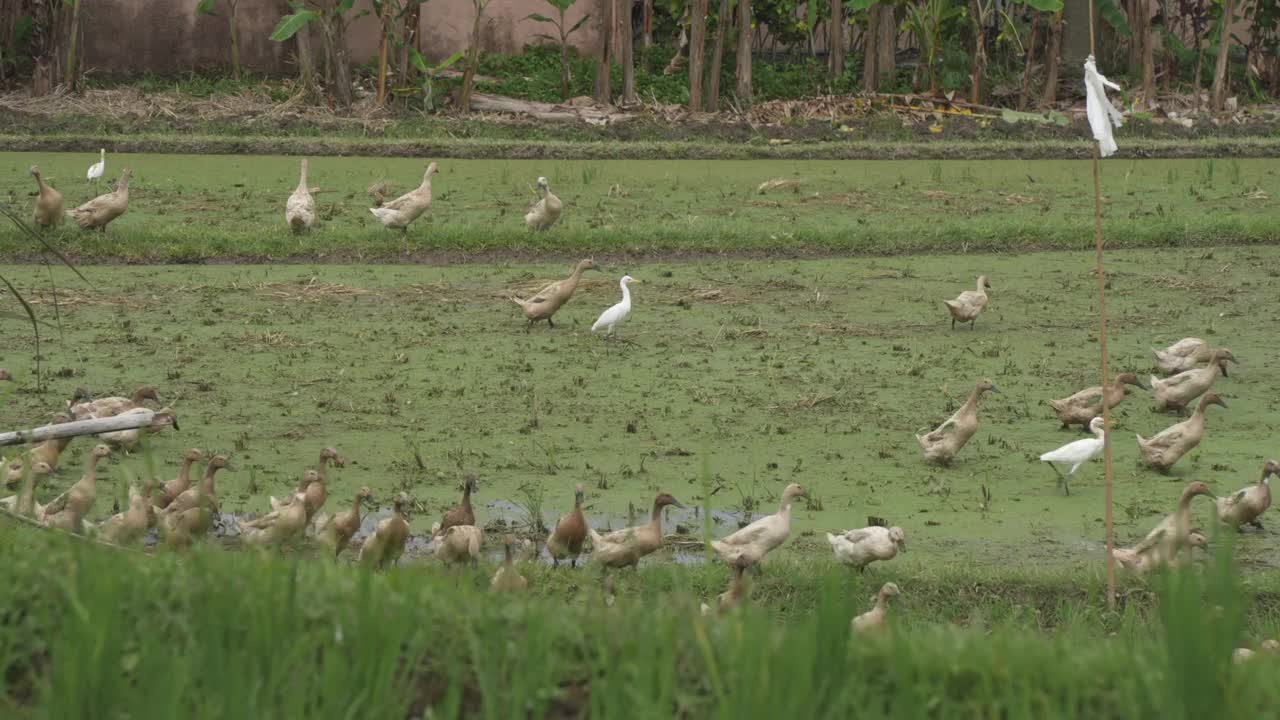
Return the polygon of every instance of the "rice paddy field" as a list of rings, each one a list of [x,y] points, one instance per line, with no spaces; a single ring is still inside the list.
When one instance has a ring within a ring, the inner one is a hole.
[[[412,539],[398,569],[376,574],[302,546],[279,553],[245,551],[231,528],[192,552],[122,551],[42,532],[0,516],[0,561],[13,581],[0,590],[4,709],[14,717],[228,715],[286,717],[772,717],[777,716],[1039,717],[1256,716],[1276,707],[1274,663],[1230,664],[1232,648],[1257,645],[1280,630],[1279,542],[1271,529],[1219,532],[1208,499],[1191,505],[1211,541],[1189,572],[1121,580],[1118,607],[1107,608],[1102,463],[1081,467],[1066,496],[1039,454],[1086,435],[1059,427],[1047,402],[1098,383],[1099,346],[1088,164],[1073,162],[610,162],[442,161],[433,211],[403,238],[374,224],[364,187],[389,178],[398,192],[417,184],[424,161],[330,157],[311,160],[323,223],[301,238],[285,231],[282,202],[296,183],[295,157],[108,156],[108,176],[127,164],[136,171],[131,210],[101,235],[64,228],[48,236],[86,276],[29,262],[39,254],[18,232],[0,231],[1,269],[41,317],[40,380],[29,326],[6,293],[0,361],[17,382],[0,384],[0,430],[45,424],[79,385],[105,396],[153,383],[182,426],[153,434],[143,451],[107,461],[95,519],[107,517],[133,477],[173,478],[185,447],[231,455],[234,467],[217,478],[224,523],[265,512],[330,445],[347,460],[328,480],[332,505],[369,485],[377,501],[361,533],[387,514],[396,492],[413,495]],[[1197,479],[1224,495],[1253,482],[1274,449],[1277,374],[1274,278],[1280,275],[1280,169],[1266,160],[1104,162],[1111,371],[1150,374],[1152,349],[1191,335],[1231,348],[1240,363],[1214,385],[1229,407],[1210,409],[1205,440],[1165,476],[1139,466],[1135,434],[1149,436],[1183,418],[1151,410],[1151,394],[1135,387],[1112,414],[1116,540],[1135,542],[1173,509],[1183,486]],[[520,598],[487,594],[502,532],[538,537],[571,507],[581,482],[591,525],[616,529],[644,518],[656,492],[668,491],[689,507],[666,512],[664,548],[615,578],[616,602],[606,605],[600,569],[522,565],[531,590]],[[795,481],[809,492],[795,507],[791,539],[752,576],[749,606],[725,618],[699,619],[698,604],[724,590],[731,575],[701,544],[775,510],[783,487]],[[429,556],[425,539],[470,472],[480,477],[475,512],[489,539],[479,568],[446,569]],[[835,562],[823,533],[867,525],[873,517],[904,528],[909,551],[860,574]],[[950,467],[926,466],[914,435],[945,420],[983,377],[1000,387],[979,405],[979,430]],[[85,196],[82,156],[0,154],[0,197],[26,208],[33,188],[25,168],[36,161],[71,200]],[[510,297],[532,293],[589,255],[598,263],[552,327],[528,327]],[[886,580],[902,587],[889,634],[850,640],[849,624]],[[569,205],[562,226],[531,236],[520,219],[542,174]],[[952,328],[943,303],[982,276],[991,279],[991,303],[974,328]],[[613,342],[588,332],[598,313],[618,300],[620,275],[635,276],[633,314]],[[46,493],[70,486],[93,444],[73,441]],[[756,186],[770,178],[797,182],[761,195]]]

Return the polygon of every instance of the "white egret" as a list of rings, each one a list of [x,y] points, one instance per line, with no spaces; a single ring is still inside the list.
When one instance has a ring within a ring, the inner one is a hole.
[[[623,297],[621,301],[603,312],[592,326],[591,331],[594,333],[601,329],[607,329],[607,335],[612,335],[616,327],[624,322],[631,312],[631,297],[628,285],[633,282],[641,282],[628,275],[621,278],[620,285]]]
[[[87,181],[92,182],[96,185],[103,176],[105,172],[105,149],[100,149],[100,160],[89,167],[86,175]]]
[[[1076,472],[1078,468],[1101,453],[1103,449],[1105,430],[1103,418],[1099,416],[1090,421],[1089,430],[1094,433],[1095,437],[1077,440],[1041,455],[1039,459],[1050,464],[1059,477],[1060,484],[1063,486],[1065,493],[1069,495],[1068,477]],[[1071,465],[1070,469],[1064,477],[1056,464]]]

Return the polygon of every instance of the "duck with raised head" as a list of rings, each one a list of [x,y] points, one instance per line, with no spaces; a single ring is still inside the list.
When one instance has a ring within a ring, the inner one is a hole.
[[[38,188],[38,193],[33,212],[33,222],[35,226],[44,229],[51,229],[61,224],[64,218],[64,200],[62,194],[47,184],[43,179],[38,167],[34,165],[30,167],[30,174],[35,178]]]
[[[316,215],[316,205],[308,184],[308,159],[301,159],[300,177],[298,185],[288,199],[286,205],[285,219],[288,226],[295,233],[301,233],[311,228],[314,223]]]
[[[881,632],[887,627],[889,600],[900,595],[900,591],[896,583],[888,582],[882,586],[877,596],[875,606],[869,611],[855,617],[851,622],[851,626],[854,633]]]
[[[370,208],[370,212],[387,228],[398,229],[407,235],[407,227],[419,217],[430,209],[432,202],[432,178],[438,171],[437,163],[431,162],[424,173],[423,180],[419,187],[397,198],[378,207]]]
[[[536,192],[540,195],[540,199],[525,216],[525,223],[530,230],[543,231],[550,229],[558,220],[563,210],[563,202],[551,192],[546,176],[537,178]]]
[[[1161,473],[1165,473],[1188,452],[1198,446],[1202,440],[1205,432],[1206,419],[1206,408],[1210,405],[1217,405],[1227,409],[1227,404],[1217,393],[1208,392],[1202,395],[1196,409],[1188,419],[1170,426],[1149,439],[1136,435],[1141,457],[1143,463]]]
[[[358,562],[381,570],[395,564],[403,553],[410,531],[408,516],[413,504],[412,498],[402,491],[396,498],[392,514],[378,523],[373,532],[366,537],[359,553]]]
[[[1195,399],[1210,390],[1219,376],[1228,377],[1227,362],[1238,362],[1229,349],[1222,348],[1211,351],[1209,358],[1209,364],[1205,367],[1186,371],[1164,379],[1153,376],[1151,378],[1155,401],[1153,409],[1157,411],[1175,410],[1182,411]]]
[[[1064,429],[1072,425],[1080,425],[1088,430],[1093,418],[1103,415],[1102,405],[1104,397],[1108,409],[1116,407],[1126,396],[1127,386],[1135,386],[1145,390],[1151,390],[1133,373],[1121,373],[1106,387],[1105,394],[1101,385],[1084,389],[1066,398],[1048,401]]]
[[[190,476],[190,471],[193,464],[203,459],[203,451],[197,448],[190,448],[184,452],[178,476],[173,480],[168,481],[154,492],[152,498],[152,505],[158,509],[165,509],[176,498],[191,487]]]
[[[291,543],[301,538],[307,525],[306,506],[305,496],[301,494],[292,497],[291,502],[284,507],[264,517],[251,521],[241,521],[237,523],[244,544],[262,547],[283,545]],[[303,482],[312,483],[320,481],[318,473],[309,469]]]
[[[966,401],[952,416],[931,432],[923,435],[917,434],[916,438],[923,451],[926,462],[939,465],[949,465],[958,453],[977,431],[978,425],[977,407],[982,395],[987,392],[1002,393],[990,379],[983,379],[977,383],[974,390]]]
[[[572,566],[576,568],[576,561],[581,554],[587,537],[588,528],[582,506],[584,495],[584,486],[578,483],[575,488],[574,510],[559,519],[546,542],[547,549],[553,560],[553,565],[557,566],[560,560],[568,558]]]
[[[126,168],[123,172],[114,191],[97,197],[66,213],[83,229],[95,229],[105,232],[107,225],[124,214],[129,208],[129,182],[132,171]]]
[[[512,296],[511,301],[520,307],[528,321],[526,330],[530,329],[535,322],[546,320],[550,328],[554,326],[553,317],[573,296],[585,271],[598,269],[593,259],[584,259],[578,263],[574,270],[568,278],[551,283],[527,300]]]
[[[9,512],[26,517],[36,517],[35,489],[41,481],[53,472],[46,462],[37,461],[31,464],[31,469],[29,473],[23,473],[23,480],[18,484],[18,494],[0,499],[0,507]]]
[[[437,538],[443,536],[451,526],[473,526],[477,523],[472,503],[472,494],[478,491],[478,477],[473,473],[468,473],[464,480],[463,492],[461,504],[448,509],[440,522],[432,528],[432,535]]]
[[[622,325],[630,315],[632,303],[629,287],[631,283],[639,283],[640,281],[626,275],[621,278],[620,283],[623,299],[603,312],[591,327],[591,332],[595,333],[600,330],[606,330],[606,336],[612,336],[616,328]]]
[[[793,483],[784,488],[777,513],[759,519],[723,538],[710,541],[711,547],[722,560],[734,565],[740,557],[745,557],[753,565],[761,561],[766,555],[782,545],[789,538],[793,504],[798,497],[807,497],[807,493],[801,485]]]
[[[1217,498],[1205,483],[1196,481],[1190,483],[1184,488],[1175,511],[1166,517],[1148,533],[1144,540],[1133,548],[1141,552],[1150,547],[1158,545],[1166,561],[1173,559],[1183,547],[1189,547],[1190,541],[1189,537],[1194,524],[1190,508],[1192,500],[1198,496],[1205,496],[1211,499]]]
[[[97,536],[106,542],[119,545],[130,545],[142,540],[150,526],[152,515],[148,506],[151,501],[153,483],[149,479],[140,489],[136,484],[129,487],[129,506],[127,511],[112,516],[98,525]]]
[[[863,528],[847,530],[839,534],[826,533],[826,538],[836,557],[842,563],[856,568],[862,573],[871,562],[892,560],[899,552],[906,552],[905,534],[901,527],[868,526]]]
[[[224,469],[230,470],[231,466],[229,459],[222,455],[217,455],[209,460],[200,482],[184,491],[175,498],[171,502],[165,509],[166,514],[179,513],[194,508],[200,505],[207,505],[213,513],[218,511],[215,481],[215,476],[218,471]]]
[[[315,477],[311,477],[310,472],[304,474],[293,494],[283,497],[269,496],[269,505],[272,512],[291,505],[295,497],[304,499],[309,523],[327,500],[327,467],[331,463],[336,467],[345,467],[345,461],[333,447],[326,447],[320,451],[320,457],[315,469]]]
[[[598,563],[607,568],[615,568],[636,567],[641,558],[659,549],[662,543],[662,531],[661,518],[663,509],[668,506],[685,507],[671,495],[664,492],[658,494],[655,498],[650,522],[646,525],[627,528],[602,535],[593,528],[588,528],[593,547],[593,556]]]
[[[113,417],[129,410],[145,407],[145,401],[150,400],[159,404],[158,390],[150,384],[138,387],[130,397],[117,396],[95,399],[89,397],[88,390],[82,387],[78,387],[69,404],[69,411],[75,420],[96,419]],[[85,402],[75,403],[77,399]]]
[[[987,276],[982,274],[977,280],[976,289],[960,293],[954,300],[943,300],[951,315],[951,327],[954,331],[957,321],[962,323],[967,322],[971,324],[971,329],[976,329],[976,319],[982,312],[988,304],[988,298],[987,291],[992,287]]]
[[[1106,432],[1104,417],[1098,416],[1090,420],[1089,429],[1096,437],[1074,441],[1039,456],[1040,461],[1048,463],[1058,476],[1059,484],[1063,487],[1065,494],[1069,495],[1069,477],[1090,460],[1102,453],[1105,444]],[[1065,476],[1058,468],[1059,464],[1071,466]]]
[[[1211,352],[1209,344],[1200,338],[1189,337],[1181,339],[1163,350],[1152,348],[1152,352],[1155,358],[1156,371],[1163,375],[1172,375],[1193,369],[1198,365],[1208,360]]]
[[[509,536],[504,539],[504,562],[495,573],[491,581],[490,587],[492,592],[518,592],[527,589],[528,581],[519,571],[515,564],[513,548],[515,542],[513,538]]]
[[[714,613],[719,615],[723,615],[737,608],[749,598],[749,586],[745,571],[751,567],[752,563],[748,557],[740,555],[734,563],[734,576],[728,589],[717,596],[717,603],[715,609],[705,602],[701,604],[700,611],[703,616],[710,616]]]
[[[1260,530],[1264,529],[1260,519],[1271,505],[1271,494],[1268,480],[1272,476],[1280,477],[1280,464],[1275,460],[1267,460],[1263,466],[1259,480],[1255,483],[1228,496],[1218,498],[1216,502],[1218,519],[1225,524],[1240,528],[1249,524]]]
[[[271,497],[272,510],[266,514],[251,520],[243,520],[236,522],[242,534],[247,536],[250,530],[262,530],[270,528],[283,521],[285,526],[282,532],[292,537],[292,527],[298,512],[302,513],[304,529],[306,522],[306,489],[320,481],[320,473],[314,469],[307,469],[299,483],[297,492],[286,497],[284,502]]]
[[[320,514],[315,517],[316,539],[336,557],[341,554],[361,525],[361,506],[364,501],[372,501],[372,493],[369,487],[363,486],[356,493],[350,510],[338,512],[333,515]]]
[[[83,523],[96,500],[97,494],[97,467],[100,461],[111,454],[111,449],[105,445],[96,445],[86,460],[86,465],[81,478],[67,491],[56,497],[45,507],[36,506],[36,517],[47,526],[78,533],[83,531]]]

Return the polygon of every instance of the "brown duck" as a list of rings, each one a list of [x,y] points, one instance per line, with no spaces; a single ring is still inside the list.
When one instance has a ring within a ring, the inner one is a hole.
[[[218,454],[210,460],[200,482],[196,486],[189,488],[176,497],[165,509],[167,516],[194,508],[203,503],[207,504],[213,512],[217,512],[218,507],[215,486],[215,475],[220,469],[230,469],[230,462],[228,458]]]
[[[1188,452],[1198,446],[1202,439],[1205,431],[1205,409],[1212,404],[1226,408],[1228,404],[1215,392],[1206,392],[1201,398],[1191,417],[1184,421],[1171,426],[1149,439],[1137,435],[1141,458],[1145,464],[1161,473],[1165,473]]]
[[[1049,401],[1064,429],[1072,425],[1080,425],[1087,430],[1092,419],[1102,414],[1102,401],[1105,396],[1107,408],[1113,408],[1125,398],[1128,384],[1147,390],[1151,389],[1142,383],[1135,373],[1123,373],[1116,376],[1112,383],[1106,387],[1104,394],[1102,386],[1095,386],[1080,391],[1066,398]]]
[[[926,462],[941,465],[948,465],[976,432],[978,425],[977,408],[979,400],[985,392],[1001,392],[990,379],[984,379],[979,381],[968,399],[950,418],[928,434],[915,436],[923,451]]]
[[[450,508],[445,514],[441,522],[433,530],[433,537],[442,537],[450,527],[459,526],[474,526],[476,521],[471,499],[472,494],[477,491],[478,477],[474,474],[467,474],[465,481],[461,504]]]
[[[341,554],[360,527],[361,523],[360,511],[362,503],[372,499],[372,491],[365,485],[356,493],[350,510],[339,512],[331,516],[320,514],[315,519],[317,540],[328,549],[335,557]]]
[[[413,501],[408,495],[402,492],[397,497],[392,515],[379,522],[374,531],[365,540],[359,553],[359,562],[382,570],[390,565],[394,565],[402,554],[410,532],[407,516]]]
[[[557,565],[561,559],[568,558],[572,566],[576,568],[576,561],[582,552],[587,535],[587,524],[582,508],[584,493],[583,484],[577,484],[575,490],[575,501],[573,511],[559,519],[553,531],[546,541],[547,549],[553,560],[553,565]]]
[[[567,279],[553,282],[528,299],[522,299],[512,296],[511,301],[521,307],[528,321],[526,330],[530,329],[535,322],[546,320],[550,327],[555,327],[552,318],[556,312],[568,302],[574,294],[584,272],[598,268],[592,259],[584,259],[578,263],[573,272]]]
[[[33,213],[33,221],[36,226],[42,228],[52,228],[60,224],[64,217],[64,200],[62,195],[44,182],[38,167],[34,165],[30,167],[30,172],[37,182],[38,194]]]
[[[114,191],[97,197],[67,213],[83,229],[95,229],[105,232],[107,225],[124,214],[129,208],[129,180],[131,176],[131,170],[126,168],[123,172]]]
[[[160,509],[166,508],[179,496],[191,487],[190,478],[190,472],[192,465],[203,458],[203,452],[196,448],[190,448],[184,452],[182,464],[177,478],[167,482],[153,493],[152,500],[153,506]]]

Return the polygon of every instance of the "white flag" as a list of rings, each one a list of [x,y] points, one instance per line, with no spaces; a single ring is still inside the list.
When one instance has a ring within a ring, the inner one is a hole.
[[[1094,56],[1090,54],[1084,64],[1084,76],[1087,98],[1087,114],[1094,138],[1099,144],[1101,157],[1111,156],[1118,148],[1113,138],[1113,127],[1121,127],[1123,119],[1121,114],[1111,103],[1106,96],[1105,87],[1120,91],[1120,87],[1097,72]]]

